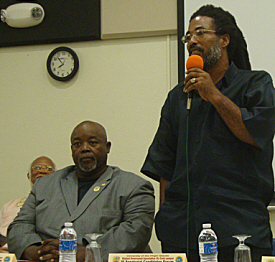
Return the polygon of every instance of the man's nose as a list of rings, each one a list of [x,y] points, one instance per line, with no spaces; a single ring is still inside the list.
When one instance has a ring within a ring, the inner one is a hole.
[[[187,45],[187,49],[190,50],[190,48],[191,48],[197,45],[198,43],[198,42],[195,36],[193,34]]]
[[[90,144],[88,142],[85,142],[84,144],[83,142],[82,151],[90,151],[91,149]]]
[[[47,170],[45,169],[47,168],[42,168],[39,170],[39,174],[46,174],[51,173]]]
[[[191,38],[189,42],[191,42],[191,44],[194,43],[198,43],[197,37],[194,33],[194,35],[191,35]]]
[[[47,171],[41,171],[37,174],[40,175],[45,176],[51,173]]]
[[[197,43],[195,39],[195,41],[190,40],[188,43],[187,48],[188,52],[190,53],[192,49],[196,48],[197,47]]]

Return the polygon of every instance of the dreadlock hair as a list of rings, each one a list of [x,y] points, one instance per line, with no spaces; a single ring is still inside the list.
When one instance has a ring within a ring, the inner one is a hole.
[[[198,16],[206,16],[212,18],[214,24],[215,30],[217,35],[221,35],[228,34],[230,37],[230,42],[227,48],[229,62],[233,61],[236,66],[240,69],[244,69],[251,70],[251,66],[250,64],[249,57],[247,49],[247,45],[243,35],[237,24],[235,19],[229,12],[224,10],[220,7],[216,7],[212,5],[204,5],[197,10],[191,17],[189,23],[193,19]]]

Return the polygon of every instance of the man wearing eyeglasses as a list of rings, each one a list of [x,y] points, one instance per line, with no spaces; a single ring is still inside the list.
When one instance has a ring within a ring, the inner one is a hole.
[[[263,255],[272,255],[272,238],[267,207],[273,196],[274,186],[272,166],[273,150],[273,140],[275,129],[275,92],[270,75],[264,71],[251,71],[246,42],[232,15],[220,8],[205,4],[191,16],[188,30],[183,40],[190,55],[200,55],[204,60],[204,69],[192,68],[186,71],[185,81],[170,91],[162,109],[160,124],[141,171],[148,176],[160,182],[160,208],[155,219],[156,233],[162,245],[162,252],[186,252],[190,262],[199,261],[198,238],[203,223],[211,223],[218,238],[218,260],[224,262],[233,261],[234,249],[239,242],[231,236],[239,234],[252,235],[245,242],[250,246],[253,262],[260,262]],[[190,112],[187,113],[187,95],[192,91],[193,97]]]
[[[1,234],[0,252],[8,252],[8,248],[6,243],[6,239],[7,229],[10,223],[11,223],[18,213],[23,205],[27,197],[23,197],[25,198],[16,199],[9,202],[4,205],[0,213],[0,236]],[[53,173],[55,170],[55,165],[53,161],[49,158],[45,156],[42,156],[37,158],[31,163],[29,171],[27,174],[27,178],[28,178],[30,182],[32,187],[35,182],[37,178]]]
[[[33,161],[34,162],[30,165],[30,169],[27,175],[27,176],[30,181],[32,186],[35,183],[36,179],[52,173],[55,171],[55,165],[51,159],[47,157],[43,156],[42,156]]]

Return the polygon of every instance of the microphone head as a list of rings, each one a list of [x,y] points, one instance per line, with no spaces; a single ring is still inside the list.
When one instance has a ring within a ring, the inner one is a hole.
[[[203,69],[204,63],[202,57],[198,55],[191,55],[187,60],[186,64],[186,68],[187,70],[191,68],[196,68]]]

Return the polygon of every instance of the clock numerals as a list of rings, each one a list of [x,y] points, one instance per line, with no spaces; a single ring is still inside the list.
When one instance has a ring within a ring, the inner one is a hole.
[[[63,77],[65,77],[72,73],[74,69],[74,61],[73,57],[65,52],[59,52],[53,57],[51,65],[52,69],[53,72],[57,74],[56,75]]]

